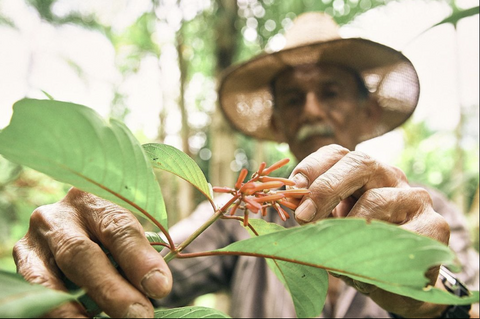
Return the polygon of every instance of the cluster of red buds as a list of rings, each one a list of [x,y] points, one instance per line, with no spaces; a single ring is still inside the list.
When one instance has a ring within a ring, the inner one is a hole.
[[[244,218],[243,220],[245,228],[248,224],[248,214],[250,210],[254,214],[261,212],[262,216],[266,216],[268,207],[273,207],[277,212],[280,218],[285,221],[291,217],[282,206],[295,210],[298,206],[303,196],[308,194],[309,190],[305,189],[293,188],[286,190],[279,190],[280,187],[287,186],[295,186],[295,183],[291,180],[279,177],[270,177],[269,174],[287,164],[290,159],[283,159],[267,168],[265,162],[261,163],[258,170],[252,174],[251,180],[245,181],[248,171],[247,169],[242,169],[235,184],[234,188],[224,187],[213,187],[213,191],[221,193],[229,193],[233,195],[232,199],[227,203],[226,207],[233,205],[230,211],[230,215],[234,215],[239,208],[244,210]]]

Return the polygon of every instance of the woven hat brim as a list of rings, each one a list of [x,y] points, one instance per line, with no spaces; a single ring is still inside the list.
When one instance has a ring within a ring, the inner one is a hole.
[[[366,135],[361,137],[362,141],[381,135],[401,125],[411,116],[418,102],[419,94],[419,83],[418,76],[411,62],[402,53],[391,48],[369,40],[358,38],[350,38],[310,44],[280,51],[270,54],[263,54],[244,63],[227,70],[221,80],[219,91],[219,102],[224,115],[234,128],[247,135],[264,140],[278,141],[271,126],[271,119],[273,108],[273,102],[270,89],[271,82],[276,75],[287,68],[305,64],[324,63],[347,67],[357,72],[362,76],[368,89],[377,100],[383,111],[380,121]]]

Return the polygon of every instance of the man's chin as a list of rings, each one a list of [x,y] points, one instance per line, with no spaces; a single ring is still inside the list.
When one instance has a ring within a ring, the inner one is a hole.
[[[332,136],[314,136],[307,138],[305,140],[296,143],[297,147],[296,148],[300,150],[304,154],[310,154],[314,152],[320,148],[324,146],[337,143],[336,139]]]

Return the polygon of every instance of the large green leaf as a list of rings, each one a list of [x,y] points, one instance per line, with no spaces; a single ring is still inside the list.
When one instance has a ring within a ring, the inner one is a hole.
[[[216,251],[219,255],[226,252],[237,254],[263,257],[292,262],[321,268],[378,286],[394,293],[411,296],[417,299],[437,303],[444,303],[448,300],[448,304],[467,304],[473,301],[478,303],[478,294],[462,298],[452,295],[442,294],[441,301],[436,289],[423,289],[428,282],[424,274],[431,266],[443,264],[448,265],[453,263],[454,253],[446,246],[430,238],[418,235],[393,225],[378,221],[367,222],[362,219],[329,219],[313,224],[292,228],[258,237],[236,242]]]
[[[154,318],[158,318],[231,318],[218,310],[211,308],[195,306],[188,306],[190,307],[185,307],[170,309],[161,309],[155,310]]]
[[[321,314],[325,301],[328,288],[328,275],[326,270],[319,268],[277,260],[267,258],[267,263],[287,289],[292,297],[296,312],[298,318],[317,317]],[[286,230],[285,228],[277,224],[267,222],[261,219],[250,219],[250,224],[254,227],[256,232],[261,236],[274,232]]]
[[[75,300],[77,296],[50,289],[40,285],[33,285],[25,281],[20,275],[3,271],[0,270],[0,318],[32,318],[39,317],[66,302]]]
[[[61,181],[116,203],[138,214],[144,215],[149,213],[167,229],[167,216],[162,195],[151,166],[140,145],[125,125],[113,119],[108,124],[93,110],[84,106],[65,102],[45,100],[24,99],[14,104],[14,112],[10,125],[0,133],[0,154],[11,161],[30,167]]]
[[[195,161],[183,152],[170,145],[153,143],[144,144],[143,147],[147,155],[150,159],[153,167],[172,173],[180,177],[190,183],[206,196],[208,200],[212,202],[212,198],[211,189],[202,171]]]

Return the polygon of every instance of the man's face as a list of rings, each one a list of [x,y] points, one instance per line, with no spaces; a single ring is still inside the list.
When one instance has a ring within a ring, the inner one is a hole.
[[[273,119],[273,124],[281,138],[288,143],[293,154],[300,160],[323,146],[334,143],[339,144],[351,150],[359,143],[361,135],[365,132],[367,126],[371,125],[369,99],[360,96],[358,85],[353,74],[347,70],[336,66],[326,65],[304,65],[281,73],[276,79],[273,85],[275,105]]]

